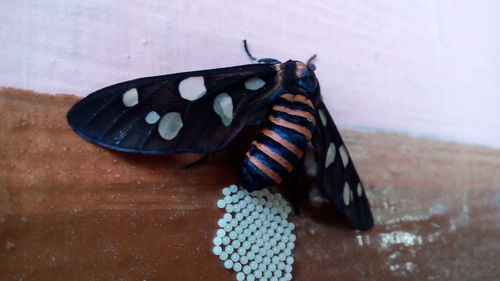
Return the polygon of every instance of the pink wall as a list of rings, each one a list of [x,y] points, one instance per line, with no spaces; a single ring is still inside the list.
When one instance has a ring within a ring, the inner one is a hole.
[[[255,55],[285,60],[289,58],[304,60],[314,53],[318,53],[317,70],[325,99],[340,127],[384,131],[500,147],[500,2],[495,0],[471,1],[366,1],[355,3],[347,1],[302,1],[298,2],[258,1],[212,1],[130,1],[125,4],[121,1],[44,1],[3,1],[0,5],[0,86],[9,86],[49,93],[70,93],[83,96],[96,89],[123,80],[144,76],[183,71],[228,66],[248,63],[241,46],[241,39],[248,38]]]

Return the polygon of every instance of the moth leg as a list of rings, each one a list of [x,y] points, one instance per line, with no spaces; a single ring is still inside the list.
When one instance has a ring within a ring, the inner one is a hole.
[[[187,164],[182,168],[187,169],[189,169],[197,166],[201,164],[207,160],[211,157],[215,155],[215,153],[209,153],[204,155],[199,159],[191,163]]]
[[[291,197],[292,204],[294,209],[294,213],[297,215],[300,215],[300,211],[299,207],[298,198],[297,194],[298,194],[297,190],[299,181],[300,174],[303,168],[304,164],[305,151],[304,154],[300,160],[300,161],[294,168],[290,177],[290,183],[289,190]]]

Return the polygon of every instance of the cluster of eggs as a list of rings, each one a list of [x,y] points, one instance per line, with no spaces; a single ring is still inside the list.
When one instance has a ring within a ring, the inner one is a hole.
[[[222,189],[223,198],[217,201],[217,206],[226,212],[217,223],[220,228],[216,231],[216,235],[213,239],[213,253],[217,255],[227,269],[233,269],[236,273],[236,280],[241,281],[245,280],[250,281],[256,280],[267,281],[288,281],[292,279],[292,267],[294,260],[292,253],[296,237],[292,232],[295,227],[293,223],[286,221],[291,210],[286,200],[279,194],[272,194],[266,189],[249,193],[245,190],[239,189],[235,184]]]

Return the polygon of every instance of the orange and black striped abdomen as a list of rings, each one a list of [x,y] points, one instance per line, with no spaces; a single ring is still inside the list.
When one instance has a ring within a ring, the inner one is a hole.
[[[311,101],[303,95],[283,94],[272,108],[265,126],[259,133],[256,138],[252,143],[246,154],[242,169],[242,186],[246,189],[250,191],[261,189],[279,183],[293,170],[294,166],[298,164],[303,155],[308,143],[311,139],[315,124],[314,111],[314,107]]]

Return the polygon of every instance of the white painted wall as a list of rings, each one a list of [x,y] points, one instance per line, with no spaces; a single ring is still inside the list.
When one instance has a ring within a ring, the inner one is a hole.
[[[0,1],[0,86],[9,86],[49,93],[70,93],[82,96],[112,83],[143,76],[235,65],[248,63],[240,41],[247,37],[255,56],[305,60],[314,53],[318,53],[317,70],[325,99],[339,127],[384,131],[500,147],[500,1],[492,0],[466,1],[422,1],[418,0],[400,1],[326,1],[180,1],[129,1],[23,0],[25,1]]]

